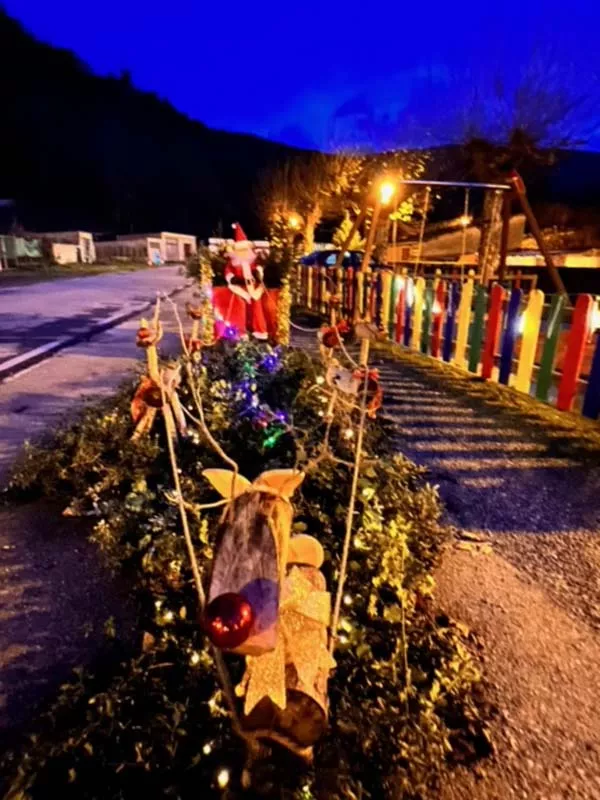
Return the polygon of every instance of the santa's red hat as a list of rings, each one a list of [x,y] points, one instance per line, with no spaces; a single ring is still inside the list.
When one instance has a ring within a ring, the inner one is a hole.
[[[232,227],[234,231],[234,249],[246,249],[251,247],[251,245],[247,238],[245,233],[242,228],[240,224],[236,222],[237,223],[233,223]]]

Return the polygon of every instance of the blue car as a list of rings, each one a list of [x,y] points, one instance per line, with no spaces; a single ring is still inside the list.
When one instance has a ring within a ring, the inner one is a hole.
[[[306,266],[333,267],[340,251],[338,250],[320,250],[303,257],[300,259],[300,263]],[[364,251],[347,251],[342,262],[342,267],[346,268],[351,267],[356,268],[360,268],[364,254]],[[376,269],[379,265],[376,262],[372,260],[371,267]]]

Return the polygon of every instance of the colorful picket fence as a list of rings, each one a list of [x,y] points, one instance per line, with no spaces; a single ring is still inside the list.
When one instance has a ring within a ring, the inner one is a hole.
[[[552,404],[561,410],[574,410],[596,420],[600,413],[600,316],[594,300],[590,295],[580,294],[573,309],[567,309],[565,298],[554,296],[546,306],[544,292],[534,288],[526,296],[520,288],[505,288],[496,283],[488,289],[478,284],[472,272],[464,279],[451,280],[438,276],[428,279],[386,270],[361,272],[357,270],[299,266],[294,287],[296,304],[326,316],[334,304],[339,316],[350,319],[368,319],[377,324],[389,339],[405,347],[455,365],[486,380],[498,382]]]

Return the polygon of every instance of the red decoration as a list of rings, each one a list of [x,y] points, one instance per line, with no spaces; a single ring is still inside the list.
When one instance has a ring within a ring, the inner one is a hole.
[[[379,369],[372,369],[368,371],[367,390],[367,415],[371,418],[375,418],[377,410],[381,408],[383,397],[383,391],[380,385]],[[364,381],[364,368],[360,368],[354,371],[354,377],[361,381],[361,387]],[[360,387],[358,391],[359,397],[362,390]]]
[[[323,346],[327,348],[334,348],[340,344],[340,341],[346,342],[352,335],[352,328],[346,320],[342,320],[338,325],[331,327],[325,328],[321,330],[321,341]]]
[[[189,353],[193,354],[197,352],[201,352],[203,345],[202,340],[198,339],[199,338],[186,337],[186,343]]]
[[[249,635],[254,622],[254,613],[252,607],[245,598],[235,592],[228,592],[220,595],[210,602],[206,608],[202,622],[203,627],[213,644],[222,649],[235,649],[245,642]]]

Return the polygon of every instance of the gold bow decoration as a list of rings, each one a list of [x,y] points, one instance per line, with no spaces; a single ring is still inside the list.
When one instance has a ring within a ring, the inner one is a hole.
[[[293,565],[285,581],[279,619],[279,627],[275,649],[256,657],[248,656],[246,660],[246,670],[242,682],[238,687],[238,695],[245,695],[244,713],[248,715],[263,698],[267,697],[282,710],[286,708],[286,672],[292,667],[297,677],[295,688],[314,699],[326,714],[328,709],[323,705],[323,694],[318,687],[322,676],[326,679],[330,669],[336,665],[327,648],[327,629],[330,619],[330,594],[315,587],[302,568]],[[321,572],[311,569],[323,580]]]

